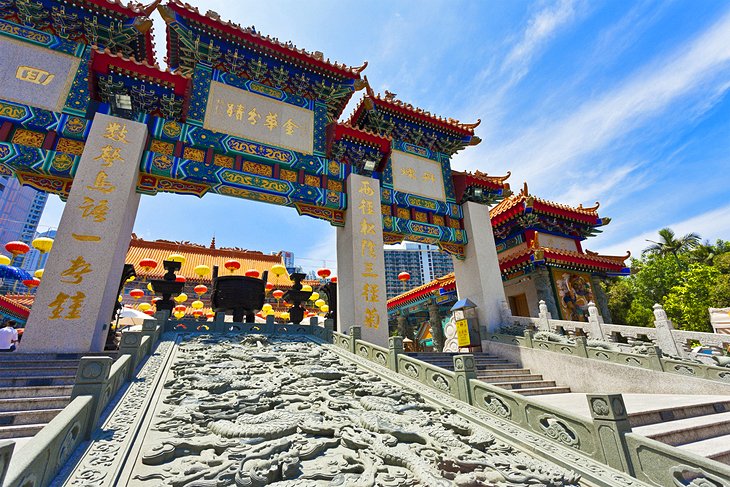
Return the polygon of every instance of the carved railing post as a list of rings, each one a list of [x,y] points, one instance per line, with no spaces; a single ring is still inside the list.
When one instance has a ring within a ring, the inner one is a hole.
[[[664,366],[662,360],[662,351],[660,347],[654,345],[652,346],[648,346],[647,349],[648,363],[652,370],[660,371],[664,371]]]
[[[128,372],[127,380],[131,381],[134,378],[138,362],[142,358],[138,356],[142,353],[141,347],[142,333],[138,331],[134,331],[132,332],[126,332],[122,333],[120,347],[119,351],[120,355],[130,355],[130,366]]]
[[[524,337],[525,339],[524,346],[529,348],[533,348],[534,331],[532,330],[528,329],[524,331]]]
[[[105,398],[103,396],[110,373],[113,362],[113,358],[102,356],[89,356],[81,358],[78,367],[72,392],[71,399],[84,395],[92,397],[92,407],[88,422],[85,426],[84,433],[84,438],[89,439],[101,414],[101,404]]]
[[[630,455],[625,438],[625,434],[631,432],[631,428],[622,395],[618,394],[600,395],[594,395],[588,394],[587,398],[594,424],[594,433],[597,437],[597,442],[606,464],[618,470],[634,475],[633,467],[631,463]]]
[[[350,348],[350,352],[354,354],[356,353],[356,341],[362,339],[362,331],[361,327],[357,326],[351,326],[349,332],[351,339]]]
[[[477,378],[475,360],[473,355],[469,354],[453,355],[453,361],[456,383],[456,397],[461,400],[469,404],[472,403],[471,398],[470,381]]]
[[[585,336],[574,336],[575,346],[575,355],[579,357],[588,358],[587,345],[587,341]]]
[[[588,306],[589,318],[588,316],[590,338],[598,340],[605,340],[605,339],[598,309],[594,302],[588,302]]]
[[[685,357],[684,349],[677,344],[673,335],[674,326],[667,316],[666,312],[662,306],[658,303],[653,306],[653,311],[655,318],[654,324],[656,331],[656,343],[661,349],[664,354],[671,355],[678,357]]]
[[[404,353],[403,344],[403,337],[396,336],[389,337],[388,347],[389,351],[388,356],[388,368],[398,373],[398,355]]]
[[[15,442],[13,441],[0,440],[0,485],[4,485],[3,483],[8,470],[9,465],[11,460],[15,444]]]
[[[266,317],[266,321],[264,329],[264,333],[272,335],[275,333],[275,316],[273,315],[267,315]]]
[[[544,300],[539,300],[539,318],[538,329],[541,331],[551,331],[550,324],[551,315],[546,304]]]
[[[327,318],[329,319],[325,319],[324,323],[325,333],[325,341],[332,343],[333,339],[334,324],[334,320],[331,318]]]
[[[143,336],[149,336],[152,341],[152,346],[154,349],[154,345],[158,340],[159,336],[158,329],[158,321],[155,319],[151,320],[144,320],[142,326],[142,332]]]

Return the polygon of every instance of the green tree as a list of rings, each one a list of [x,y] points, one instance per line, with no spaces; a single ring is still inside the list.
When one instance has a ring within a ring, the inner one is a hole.
[[[608,280],[602,283],[607,297],[608,307],[611,314],[612,322],[623,324],[627,323],[627,315],[634,297],[632,290],[631,282],[630,278],[622,277],[616,277]]]
[[[700,236],[695,233],[689,233],[677,239],[674,231],[669,228],[664,228],[658,232],[660,238],[658,242],[647,240],[653,244],[645,249],[643,253],[656,254],[664,256],[673,255],[677,258],[680,254],[685,253],[693,249],[699,245],[701,241]]]
[[[727,253],[730,252],[730,243],[720,239],[718,239],[715,244],[711,244],[709,240],[707,240],[693,249],[690,254],[690,260],[693,262],[705,264],[709,265],[713,265],[715,258]]]
[[[717,306],[713,301],[712,294],[720,273],[716,268],[702,264],[695,263],[689,265],[688,269],[681,274],[681,280],[679,284],[672,287],[665,300],[664,307],[668,316],[678,328],[686,330],[708,332],[712,332],[707,308]]]

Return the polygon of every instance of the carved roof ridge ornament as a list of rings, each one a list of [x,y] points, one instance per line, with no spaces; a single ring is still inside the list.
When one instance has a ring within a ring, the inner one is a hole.
[[[244,27],[229,20],[223,20],[217,12],[209,10],[203,15],[197,7],[177,0],[170,0],[164,5],[159,5],[158,9],[166,23],[172,20],[168,12],[163,11],[173,6],[210,21],[210,23],[218,24],[217,27],[232,29],[227,33],[243,35],[242,40],[247,36],[256,43],[266,43],[274,50],[268,55],[289,55],[301,61],[309,60],[325,71],[334,71],[337,75],[351,78],[360,79],[360,73],[367,67],[367,60],[360,66],[355,68],[347,66],[343,63],[331,62],[329,58],[325,59],[323,53],[319,51],[310,52],[299,48],[290,41],[282,42],[275,38],[260,34],[254,26]],[[214,24],[207,27],[216,28]]]

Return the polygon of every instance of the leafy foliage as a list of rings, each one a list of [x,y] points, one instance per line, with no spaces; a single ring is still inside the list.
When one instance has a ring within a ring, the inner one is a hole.
[[[666,228],[659,231],[660,239],[644,251],[640,259],[631,259],[632,276],[607,281],[606,288],[608,303],[614,322],[636,326],[653,326],[652,306],[656,303],[662,304],[677,328],[698,331],[711,331],[708,307],[730,307],[730,243],[719,239],[714,245],[707,241],[702,244],[699,235],[691,233],[678,238],[671,229]]]

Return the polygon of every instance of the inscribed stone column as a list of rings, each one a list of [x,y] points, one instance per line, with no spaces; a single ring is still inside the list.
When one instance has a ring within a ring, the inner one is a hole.
[[[144,124],[102,114],[96,114],[83,152],[44,273],[25,331],[20,352],[36,352],[80,353],[103,350],[123,270],[124,262],[140,198],[136,190],[139,164],[146,140],[147,130]]]
[[[362,340],[382,346],[387,346],[389,333],[386,303],[386,292],[381,210],[380,201],[380,186],[378,180],[350,173],[347,183],[348,206],[345,217],[345,227],[337,229],[337,256],[338,284],[337,301],[338,325],[341,333],[348,333],[351,326],[362,326]]]
[[[500,272],[496,249],[488,208],[483,205],[473,202],[467,202],[462,205],[464,217],[464,226],[468,239],[468,243],[465,248],[465,260],[453,259],[458,298],[463,299],[468,298],[477,305],[476,311],[479,320],[481,339],[486,339],[488,333],[498,332],[501,322],[501,302],[506,299]]]

